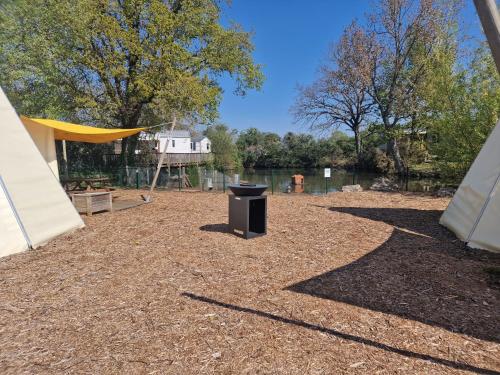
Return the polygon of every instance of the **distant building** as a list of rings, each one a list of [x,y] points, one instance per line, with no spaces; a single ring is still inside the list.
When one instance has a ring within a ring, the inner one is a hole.
[[[205,136],[200,136],[192,138],[191,144],[191,148],[192,152],[201,153],[210,153],[211,151],[211,141]]]
[[[169,131],[161,131],[155,134],[141,133],[139,137],[139,144],[135,152],[138,157],[148,150],[152,152],[153,164],[158,160],[165,147],[167,140],[171,137],[168,147],[164,164],[169,165],[197,165],[210,162],[213,156],[211,152],[211,141],[205,136],[192,137],[188,130],[174,130],[171,135]],[[114,154],[106,156],[110,163],[117,161],[115,159],[121,152],[121,142],[114,142]]]
[[[201,153],[206,154],[211,152],[211,142],[206,136],[191,137],[191,133],[186,130],[174,130],[171,135],[170,132],[159,132],[155,134],[154,139],[155,142],[153,147],[157,153],[162,153],[166,143],[170,136],[172,137],[166,153],[173,154]],[[140,137],[141,140],[150,141],[152,140],[146,135]]]

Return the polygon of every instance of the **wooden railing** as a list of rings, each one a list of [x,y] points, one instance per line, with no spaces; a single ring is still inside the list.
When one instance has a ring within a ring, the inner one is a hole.
[[[164,161],[164,165],[170,164],[171,165],[175,165],[182,164],[180,165],[193,164],[203,164],[212,161],[213,155],[210,153],[166,153]],[[156,154],[156,162],[157,164],[159,159],[162,154]]]
[[[204,164],[213,160],[213,153],[167,153],[165,156],[163,165],[167,165],[176,166],[180,165],[183,166],[187,165]],[[104,156],[104,161],[106,165],[117,165],[120,159],[120,155],[116,154],[108,154]],[[162,154],[154,154],[150,160],[149,164],[157,164]],[[141,159],[141,155],[135,155],[135,160],[140,161]]]

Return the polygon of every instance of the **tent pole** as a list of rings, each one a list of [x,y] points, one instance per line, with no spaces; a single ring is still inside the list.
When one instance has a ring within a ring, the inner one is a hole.
[[[172,124],[170,130],[170,134],[166,141],[164,148],[158,162],[157,169],[154,177],[147,197],[144,198],[145,202],[148,203],[151,201],[151,195],[156,185],[163,163],[165,155],[169,145],[170,139],[172,138],[173,132],[175,128],[177,119],[175,114],[174,113]]]
[[[498,9],[495,0],[474,0],[474,3],[489,45],[499,73],[500,73],[500,18]]]

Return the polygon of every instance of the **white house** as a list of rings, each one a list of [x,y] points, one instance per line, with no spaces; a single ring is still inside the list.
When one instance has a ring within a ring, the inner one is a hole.
[[[192,138],[191,145],[191,152],[196,153],[210,153],[211,151],[211,141],[205,136],[200,136]]]
[[[174,130],[171,135],[169,130],[156,133],[152,140],[148,134],[141,134],[140,140],[149,141],[153,140],[156,141],[154,148],[158,153],[162,152],[169,137],[172,137],[166,153],[173,154],[207,154],[211,152],[211,142],[206,136],[191,137],[189,130]]]

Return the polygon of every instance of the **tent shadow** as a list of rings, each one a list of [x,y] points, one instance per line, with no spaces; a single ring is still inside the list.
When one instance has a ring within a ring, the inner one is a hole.
[[[439,226],[438,221],[440,211],[428,211],[381,208],[350,208],[331,208],[335,211],[347,213],[375,220],[380,220],[417,233],[412,233],[395,228],[390,238],[377,248],[359,259],[347,265],[297,283],[286,288],[291,291],[346,303],[365,308],[406,318],[485,340],[500,342],[500,317],[498,313],[500,306],[499,290],[488,289],[488,276],[483,272],[484,267],[500,263],[500,257],[496,254],[469,249],[460,243],[445,229]]]
[[[343,332],[301,320],[289,318],[264,311],[232,304],[221,301],[201,295],[197,295],[189,292],[182,292],[181,296],[197,301],[237,312],[250,314],[277,322],[328,334],[333,337],[337,337],[351,342],[365,345],[410,358],[428,361],[454,369],[458,369],[481,374],[498,374],[496,371],[484,368],[480,368],[466,363],[450,360],[408,350],[398,348],[363,337]]]
[[[403,208],[375,208],[353,207],[330,207],[329,210],[336,212],[344,213],[372,220],[385,222],[390,225],[435,238],[439,238],[452,240],[456,237],[444,227],[438,225],[440,217],[444,211],[438,210],[423,210]]]

